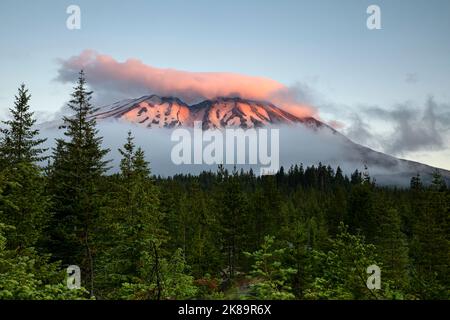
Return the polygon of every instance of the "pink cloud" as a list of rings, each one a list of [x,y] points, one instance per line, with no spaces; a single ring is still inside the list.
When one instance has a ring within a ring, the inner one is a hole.
[[[196,102],[202,99],[209,99],[219,97],[240,97],[249,99],[269,101],[286,110],[298,116],[317,116],[316,111],[310,106],[298,102],[288,87],[272,79],[243,75],[235,73],[213,72],[192,72],[169,69],[158,68],[148,65],[136,59],[129,59],[123,62],[119,62],[110,56],[98,53],[91,50],[85,50],[78,55],[62,61],[57,80],[64,82],[73,82],[76,73],[81,69],[85,70],[89,84],[93,90],[105,93],[110,92],[121,93],[132,99],[136,93],[149,94],[157,94],[163,96],[175,96],[189,103]]]

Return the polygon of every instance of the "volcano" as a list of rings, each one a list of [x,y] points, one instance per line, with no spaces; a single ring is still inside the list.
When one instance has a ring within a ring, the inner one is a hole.
[[[268,102],[250,100],[237,97],[222,97],[203,101],[197,104],[189,105],[174,97],[162,97],[155,95],[150,95],[134,99],[128,99],[100,108],[94,117],[98,119],[116,118],[150,127],[171,128],[179,126],[193,126],[195,121],[201,121],[204,130],[231,127],[239,127],[245,129],[263,127],[269,125],[302,124],[317,128],[325,125],[312,117],[300,118]]]
[[[165,97],[154,95],[148,95],[135,99],[127,99],[99,108],[93,116],[97,119],[100,128],[107,128],[103,134],[105,138],[105,143],[115,147],[118,142],[116,134],[123,129],[128,131],[131,126],[140,144],[153,146],[150,150],[152,166],[156,174],[171,175],[182,172],[198,173],[204,170],[215,170],[218,166],[189,165],[178,167],[170,163],[170,147],[173,143],[167,134],[161,135],[161,130],[180,128],[193,128],[195,122],[201,121],[203,130],[231,128],[253,129],[264,128],[280,128],[280,165],[286,168],[296,164],[313,165],[321,162],[335,167],[340,166],[347,175],[357,169],[362,171],[368,168],[370,175],[375,178],[378,184],[385,185],[408,186],[412,176],[420,175],[424,183],[429,183],[432,179],[433,174],[437,169],[448,183],[450,183],[450,172],[417,162],[401,159],[369,148],[353,142],[344,135],[326,124],[312,117],[298,117],[269,102],[251,100],[238,97],[221,97],[206,100],[190,105],[175,97]],[[237,166],[249,170],[249,166]]]

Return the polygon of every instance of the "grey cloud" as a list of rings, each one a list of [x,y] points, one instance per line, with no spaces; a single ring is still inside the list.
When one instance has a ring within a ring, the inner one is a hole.
[[[296,101],[306,104],[311,105],[316,105],[321,98],[319,93],[313,88],[307,84],[303,82],[296,82],[296,83],[288,88],[289,94],[291,94],[293,99]]]
[[[407,152],[437,150],[447,148],[448,140],[448,132],[450,128],[450,109],[448,105],[437,103],[431,96],[423,106],[418,107],[409,102],[397,105],[393,109],[389,110],[378,107],[371,107],[367,108],[363,111],[367,117],[384,121],[392,127],[392,132],[384,136],[378,137],[385,152],[396,155],[401,155]],[[354,121],[354,125],[359,126],[358,121]]]
[[[346,134],[350,139],[356,140],[360,143],[365,144],[369,144],[369,141],[373,139],[373,136],[368,129],[368,125],[361,118],[361,117],[356,114],[355,113],[352,117],[351,122],[351,126],[347,129]]]

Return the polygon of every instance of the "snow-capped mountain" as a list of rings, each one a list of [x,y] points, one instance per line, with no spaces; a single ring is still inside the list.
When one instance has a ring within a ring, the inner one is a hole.
[[[241,98],[229,98],[221,97],[210,100],[206,100],[197,104],[189,105],[177,98],[173,97],[161,97],[154,95],[140,97],[137,99],[127,99],[101,108],[95,115],[97,119],[103,119],[112,118],[124,120],[128,122],[137,123],[147,127],[169,128],[179,126],[193,126],[195,121],[201,121],[203,125],[203,129],[209,129],[229,127],[253,128],[279,124],[289,124],[302,123],[314,127],[320,127],[325,124],[311,117],[300,118],[289,113],[268,102],[255,101]]]
[[[132,127],[139,145],[150,148],[151,162],[156,174],[171,175],[182,172],[189,173],[198,173],[203,170],[215,170],[216,166],[193,165],[177,166],[170,162],[171,149],[174,143],[170,138],[170,128],[183,127],[192,128],[195,121],[201,121],[204,130],[217,128],[236,127],[244,128],[277,127],[280,133],[279,150],[280,164],[286,168],[294,164],[314,165],[320,162],[334,166],[339,166],[348,174],[356,169],[363,170],[367,166],[371,176],[376,178],[378,183],[388,185],[408,185],[411,177],[420,174],[424,182],[430,182],[435,168],[421,163],[397,158],[355,143],[331,127],[312,117],[301,118],[283,110],[271,103],[238,98],[217,98],[190,105],[175,97],[162,97],[155,95],[149,95],[134,99],[127,99],[99,108],[94,116],[98,121],[101,132],[105,139],[105,145],[116,151],[120,146],[128,130]],[[46,130],[47,134],[56,134],[55,130],[61,124],[60,120],[41,124],[41,128]],[[449,184],[450,182],[450,171],[438,169]],[[241,166],[247,170],[250,166]]]
[[[98,111],[95,116],[98,119],[105,119],[112,118],[125,120],[126,122],[138,123],[148,127],[163,127],[170,128],[170,127],[186,125],[190,122],[191,116],[190,107],[185,103],[177,98],[171,97],[161,97],[154,95],[149,96],[144,96],[137,99],[129,99],[117,102],[111,105],[101,107]]]

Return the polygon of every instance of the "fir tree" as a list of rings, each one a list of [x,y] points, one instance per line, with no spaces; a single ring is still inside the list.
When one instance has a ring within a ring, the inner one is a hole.
[[[86,81],[83,70],[79,74],[78,81],[68,105],[73,114],[63,119],[66,139],[57,139],[57,145],[53,152],[53,163],[50,169],[50,184],[49,188],[53,195],[54,204],[53,208],[54,216],[52,230],[52,243],[57,257],[68,263],[80,265],[88,288],[93,296],[94,272],[93,264],[94,258],[92,238],[95,231],[95,224],[101,205],[101,196],[98,191],[101,176],[106,172],[108,161],[103,160],[108,151],[101,148],[102,138],[98,136],[94,114],[96,110],[91,103],[92,91],[86,91]]]
[[[376,237],[375,238],[375,243],[377,247],[377,252],[384,266],[383,271],[384,277],[391,280],[397,289],[407,289],[408,283],[409,261],[407,240],[405,235],[402,231],[402,226],[401,219],[396,209],[390,208],[378,208],[378,219],[379,223]]]
[[[50,217],[49,213],[50,205],[50,198],[45,191],[45,181],[38,167],[30,163],[18,163],[11,171],[4,171],[3,175],[7,183],[2,193],[2,198],[0,201],[0,221],[15,228],[5,231],[8,241],[9,248],[19,250],[32,246],[36,246],[39,242],[45,238],[44,231],[48,224]]]
[[[33,128],[36,120],[30,109],[29,103],[31,96],[23,83],[19,88],[18,93],[15,97],[14,107],[10,109],[11,119],[2,123],[7,126],[0,130],[2,134],[0,141],[0,165],[8,184],[3,193],[4,202],[0,202],[0,211],[4,211],[0,216],[0,221],[15,227],[7,232],[8,244],[11,248],[18,249],[36,245],[38,240],[42,240],[43,230],[49,219],[48,211],[49,203],[49,198],[45,193],[44,187],[45,183],[41,170],[35,163],[45,158],[41,155],[45,150],[38,147],[46,140],[38,138],[39,130]]]
[[[14,250],[8,250],[7,239],[4,231],[15,227],[0,223],[0,300],[77,300],[86,298],[86,290],[83,288],[73,290],[69,290],[64,282],[64,272],[61,272],[61,267],[59,263],[55,262],[49,262],[49,255],[40,255],[32,248],[28,248],[20,251]]]
[[[377,261],[376,252],[376,247],[370,244],[365,243],[364,238],[356,235],[352,235],[347,231],[347,227],[341,224],[339,228],[339,233],[336,238],[331,241],[331,247],[328,252],[318,251],[312,252],[315,256],[314,260],[318,262],[315,268],[318,274],[309,288],[305,291],[305,297],[309,299],[376,299],[380,298],[379,294],[367,288],[366,283],[367,276],[366,272],[366,268],[373,264],[381,266]]]
[[[225,174],[224,181],[221,183],[217,201],[217,206],[221,212],[220,222],[221,226],[221,239],[223,242],[223,252],[226,263],[226,276],[231,280],[235,278],[236,268],[241,258],[241,254],[243,250],[243,244],[246,243],[246,224],[249,223],[248,218],[248,205],[246,195],[242,190],[239,181],[239,176],[235,170],[230,177]]]
[[[15,97],[14,107],[10,109],[12,120],[2,122],[6,126],[0,130],[2,136],[0,139],[0,157],[5,162],[4,165],[15,165],[22,162],[32,163],[46,159],[41,155],[46,150],[39,147],[46,139],[39,139],[39,130],[34,128],[36,121],[34,117],[34,113],[30,111],[30,107],[29,103],[31,96],[23,83],[18,89],[18,93]]]
[[[450,265],[449,246],[450,197],[440,174],[436,172],[433,178],[433,183],[423,195],[420,205],[417,218],[413,227],[412,256],[415,262],[413,285],[414,283],[414,289],[419,296],[424,299],[434,299],[448,297],[448,288],[450,281],[448,274],[448,266]]]
[[[129,131],[125,145],[119,151],[122,156],[120,164],[120,172],[115,182],[112,186],[113,191],[108,204],[102,211],[104,211],[101,223],[101,231],[97,237],[103,252],[99,257],[100,266],[98,267],[99,273],[98,284],[104,289],[110,287],[120,288],[121,284],[131,282],[140,275],[140,270],[142,263],[143,255],[153,256],[153,261],[158,262],[162,255],[161,248],[165,240],[165,232],[161,226],[161,216],[159,209],[158,191],[150,177],[149,163],[145,159],[145,154],[141,148],[135,148],[134,139]],[[114,291],[103,290],[103,294],[113,298],[118,293]]]
[[[421,180],[419,172],[417,175],[411,178],[410,184],[410,188],[415,191],[421,190],[423,187]]]
[[[194,278],[187,273],[189,267],[186,263],[181,249],[177,249],[171,258],[161,258],[156,255],[145,252],[142,261],[142,266],[140,270],[140,276],[130,283],[124,283],[119,294],[120,299],[142,300],[183,299],[190,299],[194,298],[198,290],[194,283]]]
[[[251,293],[257,299],[275,300],[279,299],[284,300],[292,299],[295,297],[289,284],[290,282],[290,278],[298,271],[282,264],[282,259],[284,258],[286,249],[274,249],[274,237],[266,236],[260,249],[252,253],[245,252],[246,257],[255,260],[250,274],[251,284]]]

